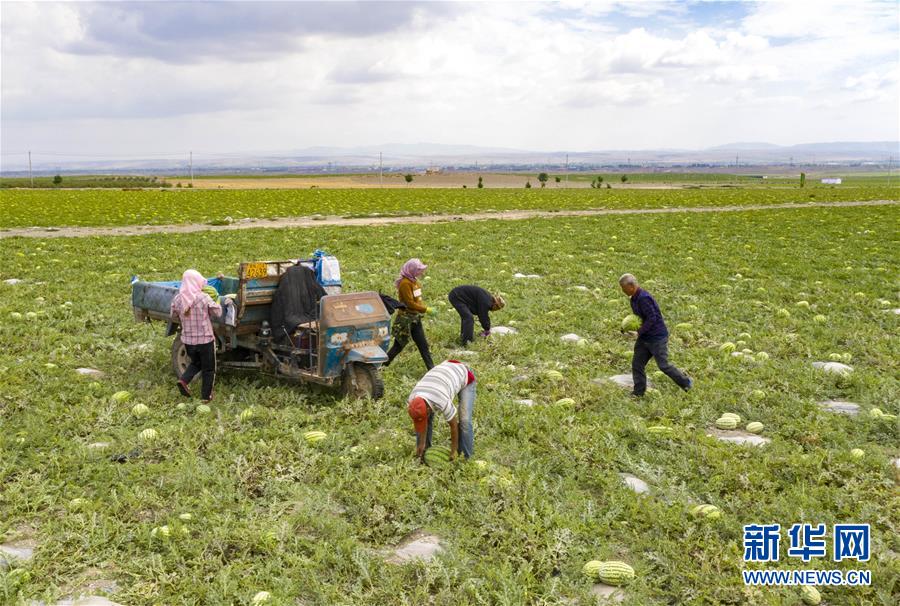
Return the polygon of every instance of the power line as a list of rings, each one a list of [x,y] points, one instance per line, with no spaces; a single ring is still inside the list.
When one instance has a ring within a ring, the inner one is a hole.
[[[183,156],[188,154],[188,151],[170,152],[151,152],[132,154],[122,154],[112,153],[96,154],[72,152],[50,151],[32,151],[33,155],[38,155],[60,157],[83,157],[106,158],[128,158],[153,157],[162,157]]]

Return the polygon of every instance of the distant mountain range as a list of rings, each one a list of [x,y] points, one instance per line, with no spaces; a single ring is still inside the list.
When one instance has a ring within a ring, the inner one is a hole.
[[[545,167],[557,170],[567,164],[572,171],[600,168],[718,168],[729,167],[820,165],[850,165],[887,166],[900,160],[900,141],[878,141],[874,142],[824,142],[784,146],[761,142],[739,142],[698,150],[682,149],[612,150],[578,152],[521,150],[508,148],[426,143],[394,143],[377,146],[339,147],[318,146],[292,150],[261,152],[193,153],[194,173],[269,173],[280,172],[321,173],[377,170],[380,164],[385,171],[418,170],[435,167],[451,170],[530,170]],[[33,168],[36,174],[59,172],[102,172],[185,173],[189,167],[187,154],[169,158],[97,158],[95,153],[90,160],[77,156],[42,156],[36,151],[33,155]],[[5,155],[0,170],[5,175],[28,173],[27,159]]]
[[[783,152],[835,154],[857,153],[876,154],[880,153],[897,154],[900,142],[881,141],[879,142],[831,142],[798,144],[790,146],[784,146],[763,142],[742,142],[728,144],[711,148],[708,150],[749,151],[778,151]]]

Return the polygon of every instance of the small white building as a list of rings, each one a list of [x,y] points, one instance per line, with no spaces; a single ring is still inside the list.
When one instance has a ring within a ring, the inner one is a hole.
[[[822,184],[826,184],[837,185],[842,183],[842,179],[840,178],[824,178],[820,180]]]

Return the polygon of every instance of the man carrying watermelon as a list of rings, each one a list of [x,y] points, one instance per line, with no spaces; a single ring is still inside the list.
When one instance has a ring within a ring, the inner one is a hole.
[[[460,451],[467,459],[473,455],[474,441],[472,418],[476,392],[476,382],[474,373],[468,366],[455,360],[448,360],[427,371],[411,392],[408,402],[408,413],[414,424],[416,435],[416,457],[422,457],[431,444],[434,412],[438,412],[450,424],[451,444],[449,457],[452,461]],[[459,409],[454,405],[454,400],[458,395]]]
[[[667,346],[669,334],[657,302],[649,293],[641,288],[632,274],[623,274],[618,281],[623,292],[630,297],[630,302],[633,313],[641,318],[641,324],[637,331],[632,362],[633,388],[632,396],[641,397],[645,394],[647,384],[645,368],[650,359],[654,358],[660,370],[686,391],[692,388],[694,382],[675,366],[669,363]]]

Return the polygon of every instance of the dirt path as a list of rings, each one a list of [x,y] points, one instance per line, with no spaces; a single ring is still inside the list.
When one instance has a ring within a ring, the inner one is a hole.
[[[869,201],[823,202],[711,207],[675,208],[562,210],[558,211],[534,210],[517,210],[486,213],[364,217],[356,218],[344,218],[337,216],[254,219],[243,220],[230,225],[186,224],[100,227],[22,228],[0,230],[0,239],[17,237],[44,238],[110,236],[128,236],[167,233],[189,233],[205,231],[226,231],[257,228],[310,228],[322,226],[372,226],[402,224],[427,224],[443,222],[495,220],[523,220],[535,218],[576,217],[591,217],[595,216],[756,211],[814,208],[881,206],[894,205],[899,203],[890,199]]]

